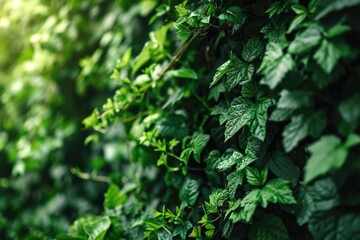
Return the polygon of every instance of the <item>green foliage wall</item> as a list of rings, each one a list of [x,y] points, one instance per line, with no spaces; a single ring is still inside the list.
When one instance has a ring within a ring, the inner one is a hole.
[[[93,131],[86,139],[88,162],[72,164],[81,167],[72,169],[76,176],[109,184],[103,200],[103,210],[84,213],[65,231],[57,235],[58,239],[272,239],[360,239],[359,152],[360,137],[359,132],[360,108],[359,21],[357,15],[360,8],[360,0],[267,1],[144,1],[133,3],[118,1],[109,6],[94,2],[87,7],[102,6],[98,12],[107,10],[114,20],[112,27],[106,27],[110,17],[102,13],[92,19],[94,23],[102,22],[97,29],[86,30],[87,36],[94,39],[94,45],[84,43],[82,56],[75,59],[82,67],[77,73],[77,95],[96,102],[91,106],[85,101],[80,103],[90,112],[89,107],[96,107],[82,122],[84,127]],[[72,66],[73,47],[69,41],[68,58],[65,63]],[[95,93],[86,95],[88,90],[94,88]],[[73,8],[75,14],[83,11]]]

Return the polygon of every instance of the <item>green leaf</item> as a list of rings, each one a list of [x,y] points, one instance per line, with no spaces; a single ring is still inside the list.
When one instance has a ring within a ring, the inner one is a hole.
[[[259,88],[258,84],[252,81],[246,83],[242,86],[242,90],[241,92],[242,96],[249,98],[254,97],[255,97],[259,90]]]
[[[291,8],[297,15],[301,15],[302,14],[307,13],[307,9],[302,5],[299,4],[295,4],[291,6]]]
[[[255,223],[251,225],[249,232],[249,240],[285,240],[289,239],[289,238],[286,227],[280,217],[270,214],[265,214],[261,216],[261,220],[260,221],[256,221]]]
[[[116,207],[121,205],[124,204],[127,198],[125,194],[121,194],[120,191],[120,189],[114,184],[112,184],[108,189],[105,195],[104,207],[108,209],[112,209],[112,210],[116,209]]]
[[[293,69],[294,63],[292,58],[290,54],[284,54],[280,45],[276,43],[270,42],[267,46],[264,58],[260,67],[257,72],[260,72],[264,76],[260,83],[268,85],[273,90],[281,81],[289,71]]]
[[[234,165],[240,162],[240,161],[243,157],[243,154],[237,151],[234,151],[230,157],[221,161],[218,165],[217,168],[219,171],[223,171],[228,169],[232,167]]]
[[[268,170],[267,168],[263,169],[260,173],[256,168],[247,167],[249,168],[246,168],[246,174],[247,182],[252,185],[255,186],[263,186],[267,180]]]
[[[172,93],[166,102],[163,106],[162,108],[165,109],[170,106],[174,106],[174,104],[181,100],[184,94],[184,90],[179,88],[180,89],[178,89],[173,93]]]
[[[193,69],[189,68],[182,68],[184,69],[171,70],[167,71],[165,75],[169,77],[181,78],[190,79],[196,79],[198,78],[197,74]]]
[[[228,191],[225,189],[216,189],[211,193],[209,197],[209,201],[211,205],[217,208],[220,207],[222,207],[225,202],[228,198]]]
[[[185,240],[187,235],[188,230],[193,227],[192,226],[192,225],[190,221],[185,221],[183,224],[179,225],[174,229],[173,236],[175,236],[179,235],[180,237],[180,239]]]
[[[214,86],[225,74],[228,70],[231,64],[231,61],[229,60],[227,61],[221,65],[216,69],[216,72],[213,78],[213,80],[210,85],[210,88]]]
[[[225,92],[226,91],[225,87],[223,83],[221,83],[211,89],[209,94],[208,96],[208,100],[213,99],[217,102],[219,100],[220,94]]]
[[[251,37],[244,45],[242,53],[242,57],[245,61],[250,62],[254,60],[262,55],[264,51],[264,45],[260,37],[254,36],[255,37]]]
[[[353,129],[357,128],[360,122],[360,94],[357,93],[348,98],[340,103],[338,109],[341,116]]]
[[[203,134],[195,136],[190,142],[190,145],[193,151],[194,155],[194,159],[198,162],[200,162],[200,159],[201,153],[207,144],[210,138],[210,135],[206,135]]]
[[[302,13],[304,14],[301,14],[295,17],[291,23],[287,31],[287,33],[290,33],[297,27],[306,19],[307,15],[307,13]]]
[[[348,213],[340,215],[331,212],[329,213],[321,213],[317,214],[315,218],[311,219],[309,223],[309,229],[315,239],[325,239],[344,240],[348,240],[359,239],[360,235],[360,214],[356,213]]]
[[[251,81],[253,75],[255,71],[255,69],[254,65],[244,62],[240,60],[234,55],[232,55],[231,62],[231,64],[228,69],[226,73],[227,77],[225,86],[226,86],[228,90],[230,90],[239,85],[241,85],[250,81]]]
[[[326,173],[332,169],[337,169],[341,167],[345,162],[348,155],[348,149],[352,146],[360,143],[360,139],[358,136],[350,135],[348,138],[348,142],[350,138],[351,144],[341,143],[341,141],[338,137],[331,135],[327,135],[322,137],[316,142],[309,146],[309,151],[311,152],[311,156],[307,162],[305,169],[305,182],[309,182],[315,178]]]
[[[326,73],[331,73],[332,70],[338,61],[341,56],[340,48],[325,39],[324,39],[320,47],[317,51],[314,56],[314,58],[316,61],[322,68]]]
[[[227,22],[233,23],[242,24],[245,19],[246,16],[242,8],[238,6],[232,6],[226,10],[226,12],[219,15],[219,19],[229,21]]]
[[[278,177],[289,181],[294,183],[299,180],[300,172],[299,168],[293,163],[291,158],[283,152],[281,151],[276,150],[269,155],[269,166],[270,170],[274,173],[274,175]]]
[[[261,204],[264,208],[265,207],[267,206],[268,202],[286,204],[295,204],[296,202],[291,190],[288,185],[288,181],[281,179],[277,178],[279,179],[274,179],[268,182],[261,190],[260,197],[261,195]]]
[[[229,194],[230,199],[233,199],[235,196],[236,191],[238,186],[242,184],[244,176],[244,171],[238,172],[239,171],[235,171],[228,175],[227,176],[227,187]]]
[[[320,26],[316,25],[313,25],[309,27],[304,31],[301,34],[297,35],[293,42],[292,41],[288,49],[290,53],[296,54],[300,54],[309,50],[319,44],[321,39],[322,39]]]
[[[73,235],[81,237],[85,237],[90,240],[103,240],[111,224],[109,217],[105,216],[104,217],[88,216],[89,217],[84,217],[79,219],[75,221],[73,225],[70,226],[70,233]]]
[[[225,141],[229,140],[232,136],[240,130],[243,126],[247,125],[250,127],[250,131],[252,135],[263,141],[265,138],[266,133],[267,111],[269,107],[274,103],[270,98],[263,97],[258,100],[255,104],[250,100],[246,98],[242,97],[238,97],[233,100],[227,114],[227,122],[225,128]]]
[[[285,128],[283,132],[283,143],[285,151],[289,152],[298,145],[299,142],[308,136],[316,137],[320,135],[326,125],[326,115],[323,111],[319,111],[310,115],[306,114],[302,114],[297,116],[294,116],[289,124]]]
[[[312,104],[312,93],[310,92],[303,91],[297,90],[291,91],[291,92],[287,90],[282,90],[280,94],[280,98],[277,104],[277,108],[282,109],[297,109],[303,107],[310,107]]]
[[[340,0],[335,0],[331,1],[325,0],[319,0],[317,6],[317,10],[316,19],[318,20],[323,17],[334,11],[338,11],[343,9],[349,7],[359,4],[360,4],[360,0],[345,0],[347,1]]]
[[[312,185],[305,185],[300,188],[299,198],[299,202],[296,207],[295,211],[297,218],[298,224],[302,225],[308,222],[316,212],[320,212],[328,210],[339,205],[340,201],[337,190],[337,187],[334,181],[330,178],[324,178],[326,179],[321,179],[317,181]]]
[[[199,194],[199,182],[193,179],[187,178],[184,183],[180,191],[179,197],[182,202],[185,206],[192,206],[195,204]]]

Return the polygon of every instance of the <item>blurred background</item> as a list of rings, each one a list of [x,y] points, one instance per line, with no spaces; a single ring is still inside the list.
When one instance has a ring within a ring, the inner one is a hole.
[[[0,0],[0,239],[46,239],[60,232],[66,232],[69,225],[79,216],[88,213],[97,214],[102,210],[103,195],[108,186],[106,177],[88,181],[80,179],[95,175],[110,175],[114,178],[122,178],[116,174],[119,167],[118,160],[126,157],[126,147],[124,141],[119,141],[123,136],[120,126],[104,135],[101,142],[86,145],[90,133],[82,128],[82,120],[91,113],[93,108],[102,105],[107,97],[111,96],[118,85],[110,76],[119,58],[131,45],[134,52],[139,52],[147,38],[148,17],[158,1],[146,0],[131,1],[123,0],[110,1],[98,0]],[[91,135],[92,141],[100,135]]]

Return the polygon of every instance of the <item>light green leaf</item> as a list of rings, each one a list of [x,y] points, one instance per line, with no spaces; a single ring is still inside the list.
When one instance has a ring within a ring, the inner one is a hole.
[[[352,146],[360,143],[360,138],[352,135],[348,136],[348,141],[352,144],[341,143],[341,140],[337,137],[333,135],[327,135],[322,137],[316,142],[309,146],[309,151],[311,152],[311,156],[307,162],[305,169],[305,182],[309,182],[315,178],[326,173],[332,169],[337,169],[341,167],[345,162],[348,155],[348,149]]]
[[[324,39],[320,47],[317,51],[314,56],[314,58],[316,61],[322,68],[326,73],[330,73],[338,61],[338,60],[341,56],[340,48],[336,46],[332,43]]]
[[[184,92],[185,91],[181,88],[177,89],[174,93],[172,93],[166,102],[163,106],[162,108],[164,109],[170,106],[174,106],[174,104],[181,100],[183,96]]]
[[[309,50],[319,44],[321,39],[322,39],[320,26],[316,25],[311,25],[313,26],[308,27],[305,31],[298,35],[296,37],[292,43],[290,45],[288,49],[290,53],[296,54],[300,54],[304,52]]]
[[[213,78],[213,80],[210,85],[210,88],[214,86],[225,74],[228,70],[231,64],[231,61],[229,60],[227,61],[221,65],[216,69],[216,72]]]
[[[243,59],[248,62],[250,62],[254,60],[262,55],[264,51],[264,45],[260,37],[251,37],[245,44],[243,48],[242,55]]]
[[[290,33],[297,27],[306,19],[307,15],[307,13],[302,13],[304,14],[301,14],[295,17],[291,23],[287,31],[287,33]]]
[[[217,167],[218,170],[222,171],[226,170],[230,168],[234,165],[240,162],[240,160],[244,157],[242,156],[244,155],[237,151],[234,151],[231,156],[227,159],[226,159],[219,163],[219,165]]]
[[[196,79],[198,78],[197,74],[193,69],[189,68],[182,68],[184,69],[171,70],[167,71],[165,75],[169,77],[181,78],[190,79]]]
[[[70,233],[73,235],[81,237],[85,237],[90,240],[103,240],[107,232],[110,227],[111,223],[110,219],[106,216],[102,217],[92,216],[87,216],[89,217],[84,217],[79,219],[75,221],[73,225],[70,226]]]
[[[120,189],[114,184],[112,184],[108,189],[106,193],[105,194],[104,207],[108,209],[115,209],[116,207],[121,205],[124,204],[127,198],[125,194],[121,194],[120,191]]]
[[[273,90],[281,81],[289,71],[293,69],[294,65],[293,59],[290,54],[284,54],[280,45],[276,43],[270,42],[267,46],[265,56],[259,69],[257,70],[263,75],[263,79],[260,82],[267,85]]]
[[[286,204],[295,204],[296,202],[291,190],[288,185],[288,181],[281,179],[277,178],[279,179],[274,179],[268,182],[261,190],[261,204],[263,207],[267,207],[268,202]]]
[[[286,227],[280,217],[270,214],[265,214],[261,216],[261,220],[256,222],[251,225],[249,232],[249,240],[285,240],[289,239],[289,238]]]
[[[326,125],[326,115],[323,111],[319,111],[310,115],[304,114],[299,115],[293,117],[291,121],[285,128],[283,132],[283,143],[285,151],[289,152],[298,145],[299,142],[308,136],[316,137],[320,135]]]
[[[180,191],[179,196],[180,199],[185,206],[192,206],[195,204],[199,194],[199,182],[193,179],[187,178],[184,183]]]

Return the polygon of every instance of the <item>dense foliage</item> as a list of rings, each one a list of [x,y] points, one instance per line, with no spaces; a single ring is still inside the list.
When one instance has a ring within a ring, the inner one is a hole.
[[[34,239],[52,237],[59,239],[272,239],[360,239],[359,155],[360,91],[359,39],[360,31],[357,13],[360,9],[360,0],[264,1],[233,1],[209,0],[187,1],[116,1],[110,4],[99,1],[73,1],[62,4],[55,1],[51,4],[35,1],[27,22],[20,21],[21,15],[6,18],[20,26],[25,23],[28,30],[19,46],[12,44],[11,34],[18,38],[16,29],[2,27],[2,35],[11,35],[1,46],[12,58],[0,61],[1,67],[11,81],[1,80],[1,122],[0,143],[1,157],[7,160],[1,162],[0,236],[4,238]],[[2,11],[11,13],[11,6],[4,4]],[[87,131],[80,133],[80,120]],[[43,20],[40,27],[31,18]]]

